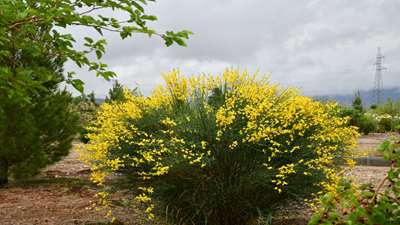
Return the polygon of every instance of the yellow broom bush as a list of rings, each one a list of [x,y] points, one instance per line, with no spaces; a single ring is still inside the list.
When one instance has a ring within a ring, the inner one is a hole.
[[[118,171],[127,174],[137,186],[138,193],[136,200],[147,205],[147,213],[151,219],[156,213],[165,212],[168,219],[178,224],[240,225],[252,223],[260,214],[272,212],[276,204],[288,199],[304,198],[321,191],[328,190],[336,184],[340,161],[347,160],[350,147],[354,146],[357,133],[356,128],[348,126],[348,121],[338,116],[338,107],[334,104],[324,104],[300,95],[296,89],[283,89],[277,85],[270,84],[267,79],[235,70],[226,70],[221,76],[200,76],[187,78],[180,75],[179,71],[172,71],[164,76],[166,84],[156,88],[151,97],[135,96],[125,91],[125,101],[103,104],[96,120],[90,128],[87,160],[92,166],[92,181],[104,187],[106,177],[111,173]]]

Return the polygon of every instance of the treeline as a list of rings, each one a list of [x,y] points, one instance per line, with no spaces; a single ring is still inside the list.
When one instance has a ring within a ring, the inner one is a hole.
[[[341,115],[350,117],[350,124],[359,128],[359,131],[365,134],[373,132],[377,132],[381,133],[386,132],[400,132],[400,99],[393,101],[390,97],[384,102],[380,104],[375,104],[366,109],[363,105],[363,101],[358,91],[355,95],[351,106],[341,106]]]

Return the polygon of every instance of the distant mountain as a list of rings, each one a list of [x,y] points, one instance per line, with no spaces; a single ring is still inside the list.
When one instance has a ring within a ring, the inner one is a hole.
[[[342,104],[349,105],[351,105],[355,95],[356,91],[352,94],[340,95],[330,95],[314,96],[313,98],[317,100],[334,100]],[[375,104],[375,99],[373,94],[373,90],[360,90],[360,93],[363,103],[364,106],[368,107],[373,104]],[[397,100],[400,96],[400,88],[385,88],[387,89],[383,89],[383,99],[385,100],[388,98],[392,98],[393,100]]]
[[[352,94],[340,95],[328,95],[312,96],[313,99],[326,101],[329,100],[334,100],[342,104],[349,105],[351,105],[355,95],[356,91]],[[373,90],[360,90],[360,94],[363,102],[363,104],[366,108],[375,103],[375,99],[373,95]],[[400,96],[400,88],[387,88],[383,90],[384,101],[385,100],[390,97],[394,100],[397,100]],[[106,100],[103,98],[96,98],[95,100],[97,104],[101,104]]]
[[[100,104],[104,102],[106,100],[103,98],[96,98],[95,101],[97,104]]]

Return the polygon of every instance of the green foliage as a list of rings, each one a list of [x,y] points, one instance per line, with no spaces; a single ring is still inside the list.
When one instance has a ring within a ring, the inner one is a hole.
[[[105,102],[119,101],[123,101],[124,99],[124,86],[116,80],[113,85],[113,86],[109,91],[109,93],[105,100]]]
[[[385,159],[391,161],[392,165],[386,176],[377,185],[368,184],[364,184],[358,187],[354,185],[350,182],[345,180],[337,187],[335,192],[329,193],[322,197],[320,207],[310,220],[309,225],[354,224],[376,224],[395,225],[400,224],[400,207],[399,203],[400,199],[400,142],[398,138],[392,138],[384,142],[379,149],[383,154]]]
[[[389,117],[384,117],[380,118],[379,122],[378,123],[378,128],[380,129],[377,129],[381,132],[393,131],[394,129],[394,122],[392,117],[388,116]]]
[[[377,122],[370,116],[365,114],[363,116],[359,117],[357,122],[355,123],[358,124],[359,124],[360,130],[362,133],[367,134],[372,133],[370,132],[375,132],[378,130],[378,126]]]
[[[346,156],[347,148],[355,143],[356,130],[352,127],[348,127],[345,119],[339,118],[335,104],[323,104],[297,94],[295,90],[284,90],[252,75],[228,69],[223,75],[215,77],[194,77],[187,79],[175,71],[165,76],[166,86],[156,89],[150,97],[135,96],[126,91],[125,101],[120,102],[116,101],[103,104],[96,120],[90,128],[90,141],[87,147],[88,157],[93,169],[92,180],[103,187],[106,174],[114,171],[126,174],[134,179],[132,183],[139,186],[139,193],[135,200],[147,204],[149,216],[154,208],[176,224],[219,225],[242,225],[251,224],[258,219],[267,223],[270,219],[266,216],[274,211],[274,207],[285,200],[305,197],[311,195],[335,182],[338,168],[333,162],[343,160]],[[264,214],[264,219],[260,218],[260,214]],[[101,196],[108,196],[102,192]]]
[[[378,114],[386,114],[394,116],[394,115],[398,115],[400,112],[400,99],[395,102],[390,98],[389,98],[382,104],[377,106],[374,112]]]
[[[350,125],[358,127],[360,132],[364,134],[367,134],[371,132],[375,132],[378,131],[378,123],[371,115],[367,115],[367,114],[356,109],[355,108],[341,107],[341,113],[340,113],[342,117],[350,117],[350,122],[349,120]]]
[[[167,46],[174,43],[185,46],[184,40],[189,38],[190,31],[173,32],[169,31],[161,34],[149,28],[147,22],[157,20],[155,16],[146,14],[144,7],[149,1],[145,0],[134,0],[130,1],[122,0],[59,0],[55,1],[43,0],[0,0],[0,122],[0,184],[6,183],[9,174],[19,177],[28,176],[36,173],[38,169],[56,160],[66,154],[71,144],[72,137],[76,131],[76,116],[70,109],[71,97],[67,92],[57,92],[58,83],[65,82],[75,87],[78,91],[83,92],[84,84],[81,80],[77,79],[74,72],[70,71],[64,75],[63,66],[66,61],[70,60],[80,67],[84,67],[107,80],[115,76],[101,60],[105,52],[106,40],[102,39],[95,40],[90,37],[84,37],[83,49],[78,50],[76,43],[80,41],[66,30],[72,26],[79,26],[94,29],[102,36],[105,31],[118,33],[123,39],[137,33],[156,35],[162,38]],[[111,16],[103,14],[107,10],[123,13],[126,20],[120,21]]]
[[[77,131],[78,125],[78,117],[71,109],[72,98],[68,92],[64,91],[56,91],[49,93],[43,93],[33,99],[35,103],[31,104],[19,105],[7,100],[7,98],[2,99],[0,106],[1,110],[5,119],[0,132],[1,136],[0,151],[0,163],[4,165],[3,172],[4,177],[0,177],[4,184],[7,182],[7,177],[12,176],[19,179],[35,175],[41,168],[60,159],[64,156],[68,154],[73,139]]]
[[[352,105],[353,109],[361,113],[364,111],[363,108],[362,103],[362,99],[359,91],[355,94],[355,98],[353,100]]]
[[[208,112],[203,103],[205,99],[196,99],[191,103],[181,103],[177,102],[174,114],[172,115],[165,111],[152,112],[143,119],[141,128],[149,132],[155,124],[151,121],[156,121],[159,116],[165,113],[175,121],[178,121],[179,127],[174,131],[186,142],[195,143],[201,146],[200,140],[207,140],[207,145],[214,146],[218,148],[212,155],[205,158],[206,167],[202,169],[191,165],[183,160],[181,155],[173,155],[166,159],[177,162],[167,175],[155,180],[155,196],[162,204],[159,210],[168,210],[167,219],[176,224],[205,224],[216,225],[245,224],[259,215],[257,209],[265,209],[272,208],[277,202],[295,195],[306,194],[303,189],[294,188],[295,186],[310,185],[314,179],[304,177],[302,181],[295,178],[290,186],[289,192],[281,195],[274,189],[274,185],[271,181],[274,177],[274,172],[264,170],[262,164],[264,154],[260,151],[247,151],[256,146],[241,146],[234,150],[228,150],[228,143],[238,139],[236,134],[231,134],[231,140],[227,139],[220,143],[215,141],[217,126],[214,112]],[[209,104],[219,108],[223,102],[223,98],[217,96],[217,92],[210,96]],[[274,163],[278,165],[284,163],[284,158],[281,163],[277,158]],[[162,135],[152,131],[153,135]],[[311,188],[307,190],[311,192],[316,190]],[[173,151],[179,151],[178,147]],[[215,101],[220,98],[222,101]],[[190,118],[189,122],[186,117]]]
[[[96,93],[92,92],[88,94],[82,93],[80,93],[82,94],[78,96],[73,98],[73,102],[74,104],[78,104],[82,102],[88,102],[96,106],[97,106],[97,104],[95,94]]]
[[[375,115],[376,120],[378,124],[378,132],[396,131],[400,124],[400,99],[395,102],[390,98],[388,98],[386,102],[380,105],[376,106],[376,108],[372,110],[372,114]]]
[[[359,127],[360,132],[367,134],[371,132],[373,132],[377,130],[377,125],[376,123],[371,116],[366,115],[364,110],[363,108],[361,95],[358,91],[355,95],[352,105],[352,109],[347,109],[347,112],[348,111],[346,116],[350,116],[351,120],[350,121],[351,125]]]
[[[148,27],[148,22],[157,20],[157,16],[146,14],[144,7],[150,0],[134,0],[130,1],[120,0],[109,0],[105,1],[95,0],[78,1],[74,0],[59,0],[55,1],[43,0],[1,0],[0,5],[0,92],[4,93],[8,98],[20,101],[30,101],[33,92],[43,89],[43,83],[53,79],[45,65],[32,64],[28,61],[24,61],[19,56],[22,51],[29,59],[34,59],[41,55],[45,55],[51,58],[57,58],[62,62],[70,60],[80,67],[85,67],[107,80],[115,76],[114,72],[108,70],[107,65],[100,61],[105,53],[106,39],[95,40],[90,37],[84,37],[84,50],[76,50],[75,45],[78,40],[71,34],[67,32],[60,32],[63,28],[67,29],[74,25],[94,29],[102,36],[104,32],[116,32],[123,39],[137,33],[141,33],[150,36],[156,35],[162,38],[167,46],[176,43],[182,46],[186,45],[184,41],[192,32],[184,30],[178,32],[166,31],[163,35]],[[69,72],[66,81],[78,90],[83,92],[83,82],[75,77],[75,72]],[[124,16],[125,20],[118,20],[103,13],[106,10],[112,10]],[[91,56],[95,56],[96,60],[91,60]]]
[[[31,145],[25,146],[28,154],[27,158],[18,160],[15,164],[10,166],[10,174],[19,179],[33,176],[42,168],[49,164],[59,161],[63,157],[67,155],[72,146],[72,142],[78,130],[78,115],[72,111],[72,97],[67,91],[56,91],[55,92],[37,99],[31,109],[30,112],[32,116],[32,124],[22,124],[22,128],[25,132],[29,132],[27,129],[35,128],[35,132],[31,134],[34,138],[32,143],[25,143]],[[18,141],[26,141],[21,139]]]
[[[346,116],[350,117],[350,124],[359,128],[362,133],[367,134],[371,132],[385,132],[396,131],[400,126],[400,101],[394,102],[388,97],[387,101],[383,104],[371,107],[371,109],[367,111],[364,110],[362,106],[362,101],[358,92],[354,97],[353,103],[351,108],[347,107],[342,107],[341,112],[342,116]]]
[[[395,125],[394,129],[395,130],[393,131],[400,132],[400,123],[399,123]]]
[[[97,112],[98,106],[96,102],[95,95],[93,92],[89,94],[88,95],[84,94],[74,98],[73,101],[73,111],[79,115],[79,122],[80,126],[79,131],[79,137],[82,143],[88,143],[89,139],[85,136],[88,132],[86,128],[88,125],[89,127],[90,122],[94,120]]]
[[[28,177],[37,173],[40,168],[59,159],[68,153],[72,139],[77,131],[77,117],[70,109],[72,98],[66,91],[58,91],[58,84],[64,81],[63,71],[64,57],[44,50],[35,51],[25,42],[21,40],[21,43],[11,43],[1,39],[2,34],[0,31],[0,45],[4,45],[2,49],[4,54],[0,56],[0,105],[3,123],[0,127],[0,160],[2,171],[0,175],[0,184],[7,183],[9,175],[18,178]],[[23,29],[19,32],[13,30],[9,35],[15,34],[22,35],[30,35],[38,42],[42,41],[46,44],[51,44],[42,38],[47,34],[46,27],[36,27],[35,31],[27,29]],[[9,1],[4,1],[0,3],[5,5]],[[0,8],[1,13],[7,8]],[[6,27],[0,26],[0,30]],[[0,21],[5,18],[0,17]]]

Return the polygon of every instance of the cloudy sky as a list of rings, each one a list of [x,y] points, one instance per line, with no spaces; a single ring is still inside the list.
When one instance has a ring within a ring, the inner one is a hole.
[[[159,20],[150,26],[159,30],[176,30],[189,29],[195,33],[187,43],[188,47],[165,47],[162,40],[155,37],[150,39],[142,35],[120,41],[119,35],[105,34],[108,41],[108,50],[104,61],[119,74],[118,81],[131,88],[139,86],[143,93],[148,94],[156,84],[162,83],[161,74],[178,67],[185,75],[204,73],[220,73],[227,67],[237,68],[270,75],[270,79],[285,86],[297,86],[305,95],[315,95],[353,93],[357,89],[363,90],[372,88],[374,79],[374,62],[378,45],[385,56],[384,87],[400,87],[400,0],[159,0],[146,8],[148,12],[157,16]],[[80,76],[86,83],[86,92],[94,90],[98,97],[105,97],[111,84],[83,70],[78,70]],[[73,33],[80,37],[92,33],[74,28]],[[75,69],[73,65],[68,64],[66,69]]]

